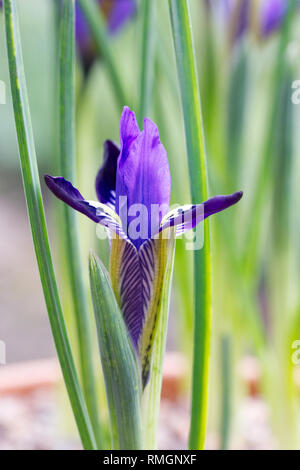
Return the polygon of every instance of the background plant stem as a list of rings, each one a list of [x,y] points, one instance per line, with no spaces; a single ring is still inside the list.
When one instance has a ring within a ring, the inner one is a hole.
[[[207,182],[205,149],[200,100],[189,9],[187,0],[169,0],[170,12],[178,73],[183,110],[190,179],[192,203],[199,203],[207,198]],[[195,293],[194,316],[194,344],[191,418],[189,445],[191,449],[203,449],[205,442],[209,371],[210,328],[211,324],[211,266],[209,222],[205,221],[204,233],[205,241],[203,249],[194,251],[194,281]]]
[[[126,96],[113,55],[106,31],[106,26],[101,13],[100,9],[94,0],[77,0],[83,12],[90,29],[91,34],[96,44],[98,50],[105,60],[115,93],[118,105],[122,108],[123,106],[127,104]]]
[[[140,93],[139,107],[138,122],[142,128],[143,119],[148,115],[150,108],[154,74],[154,65],[155,43],[155,33],[154,24],[155,16],[156,0],[142,0],[142,36],[141,59]]]
[[[230,427],[230,401],[231,393],[230,395],[231,379],[230,375],[231,371],[231,349],[230,336],[225,334],[221,338],[221,362],[221,389],[222,387],[221,396],[222,400],[221,407],[221,443],[220,448],[225,451],[228,447]]]
[[[93,450],[96,446],[93,432],[76,371],[61,307],[49,245],[40,185],[36,155],[28,99],[21,46],[16,0],[4,0],[5,12],[6,38],[12,97],[23,181],[29,217],[38,266],[53,335],[64,378],[75,418],[84,448]]]
[[[163,372],[163,365],[166,346],[170,300],[173,272],[175,248],[176,244],[175,234],[170,232],[170,238],[167,240],[160,240],[160,256],[165,260],[162,268],[164,271],[164,275],[161,292],[161,301],[158,310],[158,325],[153,347],[153,352],[151,366],[151,371],[149,383],[145,389],[142,401],[143,422],[144,434],[144,444],[146,449],[157,449],[157,433],[161,396],[161,391]]]
[[[66,260],[70,281],[75,316],[75,320],[79,349],[80,369],[83,389],[87,407],[97,443],[98,448],[102,448],[102,439],[99,421],[99,413],[93,363],[93,345],[90,320],[91,320],[82,272],[82,264],[81,249],[79,241],[79,234],[76,211],[64,204],[64,219]],[[60,127],[60,157],[61,173],[63,177],[70,181],[76,186],[75,124],[75,68],[74,13],[75,7],[74,0],[63,0],[61,14],[60,37]]]

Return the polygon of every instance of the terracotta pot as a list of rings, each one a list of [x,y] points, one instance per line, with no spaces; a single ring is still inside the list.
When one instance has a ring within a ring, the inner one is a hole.
[[[48,389],[56,386],[58,382],[63,379],[57,359],[52,358],[48,359],[30,361],[3,366],[0,367],[0,396],[12,394],[17,395],[28,394],[42,388]],[[182,395],[182,383],[185,375],[186,365],[186,360],[182,355],[176,352],[166,353],[164,364],[164,369],[162,389],[162,398],[172,401],[177,401]]]

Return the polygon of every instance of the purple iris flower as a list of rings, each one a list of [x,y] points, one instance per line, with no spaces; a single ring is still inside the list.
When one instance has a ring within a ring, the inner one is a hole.
[[[260,10],[260,27],[262,36],[265,37],[269,36],[272,32],[277,30],[281,25],[287,11],[288,5],[288,0],[264,0],[261,5]]]
[[[175,237],[193,228],[207,217],[223,210],[238,202],[242,196],[242,191],[226,196],[216,196],[202,204],[182,206],[169,212],[171,182],[167,154],[160,140],[157,126],[149,119],[144,119],[144,129],[140,131],[133,111],[125,107],[121,116],[120,129],[120,148],[110,140],[106,141],[104,147],[104,161],[96,177],[96,191],[99,202],[85,200],[78,190],[62,177],[45,176],[46,185],[57,197],[76,210],[82,213],[97,223],[104,225],[111,235],[111,258],[110,265],[112,284],[133,344],[141,363],[143,386],[147,383],[150,367],[150,360],[149,356],[153,342],[162,287],[166,256],[164,252],[168,243],[164,236],[167,232]]]
[[[215,11],[221,9],[223,16],[232,24],[234,31],[233,37],[237,40],[243,36],[249,29],[251,22],[251,18],[253,13],[258,15],[256,23],[259,27],[259,33],[261,37],[266,38],[268,37],[281,26],[283,20],[287,12],[288,4],[288,0],[261,0],[261,1],[257,9],[251,0],[221,0],[218,2],[214,3],[214,0],[207,0],[206,4],[209,10],[214,8]]]
[[[97,0],[100,9],[101,9],[107,20],[107,24],[108,32],[113,35],[120,31],[133,17],[136,12],[136,0]],[[91,55],[93,52],[93,43],[89,31],[88,25],[77,3],[76,4],[76,23],[75,27],[76,33],[76,39],[81,55]]]

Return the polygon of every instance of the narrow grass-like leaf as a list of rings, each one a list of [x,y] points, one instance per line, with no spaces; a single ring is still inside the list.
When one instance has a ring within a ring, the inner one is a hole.
[[[85,17],[98,50],[105,59],[115,93],[118,104],[121,109],[126,103],[127,105],[126,97],[122,82],[120,78],[119,72],[115,62],[107,34],[104,20],[101,12],[94,0],[78,0],[78,3]]]
[[[230,337],[227,335],[223,335],[221,338],[221,399],[221,446],[220,446],[222,450],[226,450],[228,447],[230,427],[230,402],[231,396],[230,392],[231,382],[230,368],[231,354],[231,348]]]
[[[154,21],[155,17],[156,0],[142,0],[142,36],[141,59],[140,93],[138,122],[142,128],[143,119],[148,115],[151,101],[151,95],[153,86],[154,70],[155,37]]]
[[[96,448],[93,432],[78,379],[64,321],[50,252],[43,205],[37,163],[29,106],[25,78],[18,18],[16,0],[4,0],[7,49],[13,106],[19,149],[24,188],[35,251],[50,322],[59,359],[73,411],[83,445],[87,450]]]
[[[170,12],[178,73],[183,110],[191,189],[192,203],[198,203],[207,199],[207,182],[205,149],[200,100],[191,27],[191,22],[188,4],[186,0],[169,0]],[[206,427],[209,371],[210,331],[211,323],[211,265],[209,221],[205,221],[204,230],[205,242],[203,250],[194,252],[194,276],[195,298],[193,378],[190,438],[189,445],[191,449],[200,449],[204,448]]]
[[[91,255],[89,261],[91,290],[98,335],[99,348],[105,383],[111,423],[112,437],[114,449],[142,449],[142,435],[140,409],[141,385],[140,372],[124,320],[116,300],[107,271],[99,259]]]
[[[269,175],[272,168],[273,157],[273,148],[275,137],[276,122],[279,110],[279,104],[281,88],[284,77],[284,62],[290,35],[294,11],[296,7],[296,0],[287,0],[287,11],[281,31],[278,52],[274,68],[273,75],[271,82],[270,103],[268,117],[266,120],[267,124],[266,135],[260,161],[260,165],[253,190],[252,204],[250,205],[248,214],[249,226],[247,233],[247,238],[244,244],[245,248],[245,255],[250,265],[255,258],[254,253],[260,231],[258,229],[258,225],[264,206],[264,198],[266,190],[270,188],[270,180]],[[255,220],[253,221],[252,214],[255,214]]]
[[[81,251],[76,212],[65,204],[64,211],[65,245],[67,266],[70,278],[72,296],[76,322],[76,329],[79,347],[80,369],[83,389],[87,407],[97,443],[97,448],[102,448],[102,440],[99,422],[99,414],[93,364],[93,348],[88,301],[85,289],[82,272]],[[75,63],[74,16],[75,4],[74,0],[63,0],[61,13],[60,36],[60,131],[60,157],[61,173],[64,178],[76,184],[75,126]]]

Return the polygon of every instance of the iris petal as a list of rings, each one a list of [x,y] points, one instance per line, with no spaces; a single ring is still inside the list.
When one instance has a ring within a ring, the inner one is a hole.
[[[122,114],[120,129],[121,150],[118,162],[116,188],[116,211],[122,220],[123,228],[127,227],[128,236],[137,249],[159,229],[160,222],[169,209],[171,184],[169,166],[166,152],[160,140],[157,126],[149,119],[144,119],[144,130],[140,132],[134,114],[129,108],[125,107]],[[132,233],[132,228],[138,217],[140,226],[135,227],[136,233]],[[120,202],[122,197],[126,197],[127,206],[123,206]],[[154,209],[157,217],[150,217]]]
[[[100,0],[100,4],[104,7],[105,3],[110,5],[110,10],[109,8],[107,19],[109,32],[114,35],[117,32],[135,15],[136,11],[136,0]]]
[[[96,189],[97,196],[100,202],[104,204],[109,204],[113,209],[115,206],[116,174],[117,170],[117,162],[120,151],[119,147],[113,142],[108,139],[104,144],[104,161],[98,172],[95,185]]]

